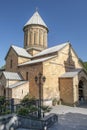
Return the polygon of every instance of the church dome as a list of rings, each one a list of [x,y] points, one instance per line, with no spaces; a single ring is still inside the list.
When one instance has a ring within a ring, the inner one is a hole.
[[[44,26],[48,31],[48,27],[47,26],[37,11],[33,14],[33,15],[27,22],[24,26],[25,27],[29,25],[39,25]]]
[[[24,26],[23,30],[24,32],[24,48],[27,49],[27,50],[32,56],[38,53],[47,48],[48,44],[47,40],[48,28],[47,26],[37,11],[33,14],[33,15]]]

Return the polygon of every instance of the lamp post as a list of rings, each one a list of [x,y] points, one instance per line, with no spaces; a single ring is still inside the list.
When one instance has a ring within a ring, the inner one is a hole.
[[[38,76],[35,76],[35,81],[39,88],[39,105],[38,114],[38,118],[41,118],[41,90],[42,86],[46,79],[47,78],[40,73],[38,73]]]

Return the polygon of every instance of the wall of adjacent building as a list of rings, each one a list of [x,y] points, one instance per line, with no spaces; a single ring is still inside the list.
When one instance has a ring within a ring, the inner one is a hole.
[[[20,85],[16,87],[14,87],[10,90],[12,90],[12,95],[11,93],[12,97],[12,98],[19,99],[23,99],[23,97],[29,93],[29,82],[25,82],[27,83]]]

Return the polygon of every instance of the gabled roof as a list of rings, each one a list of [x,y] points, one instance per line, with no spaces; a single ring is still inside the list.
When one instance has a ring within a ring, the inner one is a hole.
[[[72,78],[76,76],[82,69],[75,69],[71,72],[67,72],[60,76],[60,78]]]
[[[52,58],[56,57],[56,55],[54,56],[52,56],[39,59],[29,61],[19,65],[20,66],[28,65],[38,63],[48,60]]]
[[[12,45],[9,50],[6,56],[7,57],[8,54],[11,48],[13,48],[13,49],[16,53],[17,55],[22,57],[31,58],[32,56],[23,48],[16,46]],[[5,58],[5,59],[6,59],[6,58]]]
[[[18,73],[12,72],[3,71],[5,72],[1,73],[4,75],[6,79],[11,80],[23,80],[22,76]]]
[[[31,58],[32,56],[23,48],[12,45],[12,47],[19,56],[28,57],[26,58]]]
[[[36,25],[41,25],[47,28],[48,29],[47,25],[45,23],[37,11],[33,14],[33,15],[24,26],[24,27],[28,25],[33,25],[31,24]]]
[[[39,53],[34,56],[34,57],[41,56],[48,54],[50,54],[56,52],[60,50],[68,44],[70,43],[68,42],[61,44],[50,48],[46,49]]]
[[[19,86],[28,82],[29,81],[21,81],[14,84],[10,85],[9,84],[9,88],[14,88]]]

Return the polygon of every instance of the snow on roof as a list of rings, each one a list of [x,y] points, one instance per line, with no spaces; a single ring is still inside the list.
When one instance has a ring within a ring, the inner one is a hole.
[[[49,57],[43,58],[30,61],[19,65],[20,66],[26,65],[33,64],[45,61],[55,57],[57,56],[51,56]]]
[[[23,48],[12,45],[11,47],[12,47],[19,56],[28,57],[26,58],[31,58],[32,56]]]
[[[37,11],[33,14],[33,15],[24,26],[25,28],[25,26],[33,24],[45,26],[47,29],[48,27],[47,26]]]
[[[9,86],[9,88],[13,88],[19,86],[28,82],[29,81],[22,81],[18,82]]]
[[[75,69],[71,72],[67,72],[64,74],[59,77],[61,78],[67,78],[65,77],[71,78],[76,76],[82,69]]]
[[[23,80],[21,76],[22,75],[20,75],[17,73],[4,71],[3,73],[6,79],[13,80]]]
[[[70,43],[68,42],[61,44],[50,48],[46,49],[34,56],[34,57],[41,56],[43,55],[52,53],[60,50],[68,44]]]

